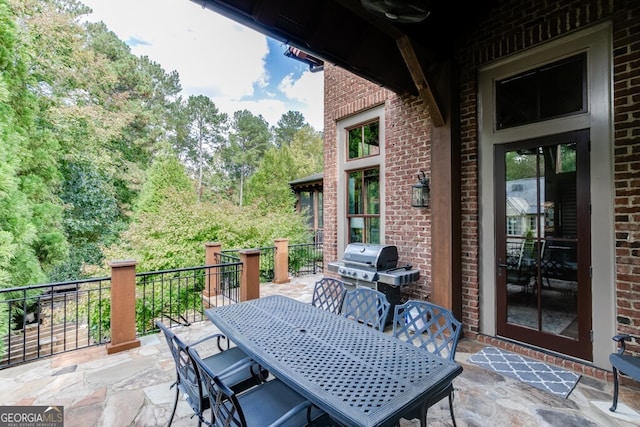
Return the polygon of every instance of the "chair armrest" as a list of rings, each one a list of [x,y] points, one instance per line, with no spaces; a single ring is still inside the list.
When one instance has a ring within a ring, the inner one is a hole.
[[[276,421],[269,425],[269,427],[277,427],[282,425],[295,416],[300,412],[305,409],[310,410],[312,404],[308,401],[304,401],[295,406],[288,411],[279,418]],[[310,413],[308,413],[307,416],[309,423],[310,421]]]
[[[217,375],[220,379],[224,381],[224,378],[236,374],[244,369],[248,369],[251,370],[251,368],[256,362],[250,357],[246,357],[241,359],[229,366],[223,370],[217,373]]]
[[[217,338],[217,344],[218,348],[220,351],[224,351],[224,350],[221,345],[221,340],[223,339],[227,340],[227,350],[229,347],[229,343],[227,338],[224,334],[220,333],[216,333],[211,335],[210,335],[190,344],[189,346],[192,347],[197,345],[214,338]]]
[[[612,339],[617,342],[619,343],[619,347],[618,354],[622,354],[626,351],[625,343],[628,339],[630,341],[632,337],[630,335],[626,334],[618,334],[620,335],[615,335]]]

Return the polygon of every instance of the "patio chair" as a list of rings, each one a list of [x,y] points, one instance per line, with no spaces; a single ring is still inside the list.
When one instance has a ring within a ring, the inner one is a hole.
[[[311,304],[316,307],[323,309],[336,314],[340,313],[347,290],[343,282],[340,280],[332,278],[323,278],[315,284]]]
[[[233,391],[228,385],[229,378],[250,368],[252,361],[248,358],[239,361],[222,372],[215,373],[199,355],[195,349],[190,347],[189,351],[197,367],[204,382],[210,402],[211,412],[210,426],[230,426],[243,427],[266,426],[295,427],[310,425],[322,419],[321,425],[329,424],[329,420],[326,414],[281,381],[276,378],[240,393]]]
[[[636,381],[640,381],[640,357],[634,356],[630,354],[625,354],[625,341],[632,340],[630,335],[623,334],[614,336],[613,340],[619,343],[619,347],[618,352],[610,354],[609,358],[613,368],[614,380],[614,392],[612,405],[609,409],[613,412],[617,409],[619,386],[619,373],[621,372],[627,375]]]
[[[391,305],[385,294],[376,290],[369,288],[357,288],[357,289],[347,292],[343,304],[341,314],[347,318],[352,319],[378,330],[383,331],[384,329],[388,313]]]
[[[171,415],[167,426],[171,426],[176,410],[180,393],[184,394],[188,403],[199,420],[199,427],[203,421],[203,412],[209,408],[209,399],[195,364],[188,350],[192,347],[214,338],[217,340],[216,344],[220,352],[207,357],[202,361],[214,372],[219,372],[224,370],[240,360],[249,358],[243,351],[236,347],[223,349],[222,340],[227,341],[225,336],[219,333],[211,335],[189,345],[185,344],[182,340],[158,319],[156,326],[163,332],[175,363],[176,369],[176,380],[170,387],[176,386],[175,399]],[[255,362],[251,362],[245,370],[239,371],[227,379],[229,385],[236,391],[242,391],[264,381],[268,375],[267,371],[258,366]]]
[[[406,341],[446,359],[453,361],[462,329],[462,323],[456,319],[451,311],[447,309],[426,301],[409,300],[405,304],[395,306],[393,324],[393,336]],[[426,402],[422,402],[413,410],[408,415],[407,419],[419,418],[422,427],[427,426],[427,409],[448,395],[450,413],[454,427],[456,423],[453,410],[453,384],[450,382]]]

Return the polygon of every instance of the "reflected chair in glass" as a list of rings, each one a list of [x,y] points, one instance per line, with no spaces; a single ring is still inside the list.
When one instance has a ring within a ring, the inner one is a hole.
[[[448,360],[454,361],[455,353],[462,329],[462,323],[456,319],[451,311],[445,308],[426,301],[409,300],[405,304],[395,306],[393,322],[393,336],[417,346]],[[454,427],[456,423],[453,410],[453,384],[450,382],[427,401],[422,402],[408,413],[407,419],[419,418],[422,427],[427,426],[427,409],[448,395],[450,413]]]
[[[383,331],[384,329],[388,313],[391,305],[385,294],[376,290],[369,288],[358,288],[354,290],[346,293],[342,308],[342,315],[347,318],[352,319],[378,330]]]
[[[198,368],[209,397],[211,412],[211,419],[209,425],[224,427],[230,426],[241,427],[267,426],[296,427],[308,425],[329,425],[329,419],[326,414],[281,381],[275,378],[242,392],[235,392],[228,385],[228,379],[238,372],[243,372],[250,368],[252,362],[250,358],[242,359],[226,370],[216,373],[200,358],[196,350],[191,348],[190,353]]]
[[[189,345],[185,344],[179,337],[158,319],[156,326],[163,332],[175,363],[176,371],[176,380],[170,387],[176,387],[175,399],[171,415],[168,422],[168,427],[172,424],[181,391],[185,396],[186,400],[199,420],[198,426],[204,421],[202,413],[209,408],[209,399],[195,364],[188,351],[190,347],[196,346],[212,339],[216,339],[216,345],[219,352],[204,358],[203,361],[212,372],[220,372],[239,361],[247,359],[247,355],[237,347],[228,347],[228,341],[224,335],[219,333],[208,336]],[[264,381],[268,375],[268,371],[261,368],[254,362],[250,362],[245,370],[240,370],[226,380],[228,385],[236,391],[242,391]],[[227,349],[223,348],[223,341],[227,342]]]
[[[347,290],[343,282],[340,280],[332,278],[323,278],[315,284],[311,304],[316,307],[323,309],[336,314],[340,313]]]

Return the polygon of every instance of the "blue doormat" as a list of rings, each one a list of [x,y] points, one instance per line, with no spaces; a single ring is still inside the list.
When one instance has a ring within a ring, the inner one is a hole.
[[[523,382],[539,389],[560,397],[567,398],[578,382],[580,375],[562,368],[557,367],[494,347],[487,347],[469,357],[469,361],[477,365]]]

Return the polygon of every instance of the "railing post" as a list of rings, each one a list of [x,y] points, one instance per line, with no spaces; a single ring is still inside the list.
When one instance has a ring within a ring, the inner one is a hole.
[[[287,283],[289,282],[288,263],[288,239],[282,238],[280,239],[275,239],[275,250],[274,273],[274,278],[273,283],[280,284]]]
[[[207,298],[217,295],[217,291],[219,287],[220,282],[219,269],[207,268],[205,272],[205,286],[202,292],[204,297]],[[220,264],[221,243],[213,242],[205,243],[205,266]]]
[[[239,251],[240,259],[242,263],[242,269],[240,281],[240,301],[245,301],[260,298],[260,249],[246,249]]]
[[[126,350],[140,346],[140,342],[136,335],[135,309],[136,293],[136,261],[132,260],[123,260],[110,262],[111,272],[111,342],[107,344],[107,354],[111,354]]]

